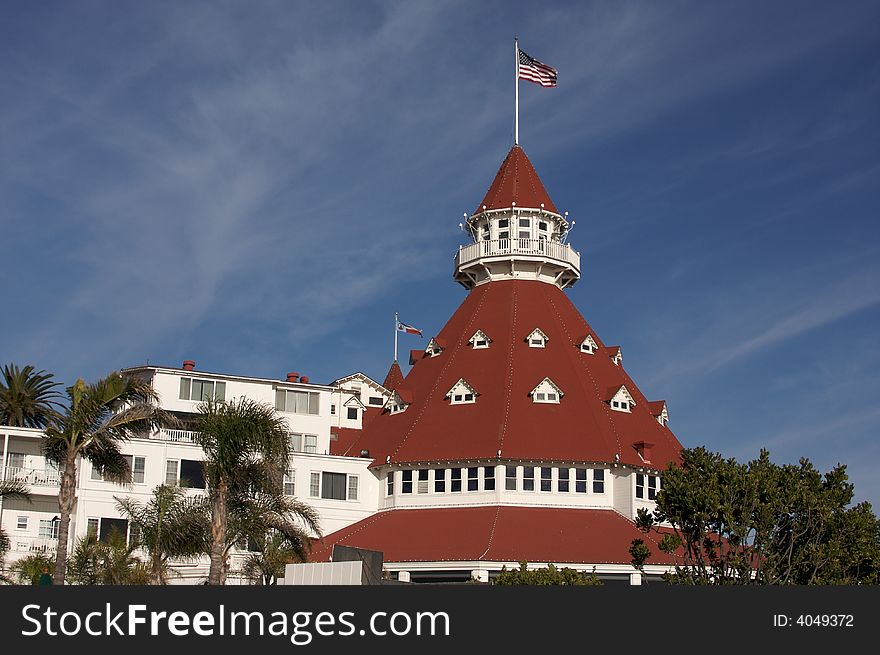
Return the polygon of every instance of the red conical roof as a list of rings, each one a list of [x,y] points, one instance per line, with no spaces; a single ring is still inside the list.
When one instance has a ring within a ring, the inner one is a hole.
[[[538,208],[543,204],[545,209],[554,213],[559,213],[530,161],[521,147],[517,145],[512,148],[503,162],[492,184],[475,213],[483,211],[483,206],[487,209],[497,209],[510,208],[515,201],[517,207]]]
[[[404,377],[397,361],[395,360],[392,364],[384,380],[383,385],[388,390],[393,391],[397,390],[404,382]]]
[[[649,465],[660,470],[677,458],[682,447],[671,431],[653,417],[650,405],[623,369],[602,353],[603,343],[560,288],[540,281],[513,280],[491,282],[474,288],[438,335],[448,346],[440,355],[417,360],[405,379],[412,403],[403,413],[381,413],[348,449],[348,455],[367,448],[378,466],[390,456],[391,463],[488,459],[513,459],[548,461],[609,462],[646,466],[634,443],[652,442]],[[564,393],[559,404],[533,402],[530,393],[546,377]],[[478,393],[474,404],[451,404],[446,393],[462,378]],[[631,412],[613,411],[606,396],[609,388],[619,389],[623,384],[635,402]],[[548,338],[545,348],[531,348],[525,338],[538,327]],[[474,349],[468,341],[480,329],[492,340],[488,348]],[[592,355],[579,348],[585,334],[591,334],[601,350]]]

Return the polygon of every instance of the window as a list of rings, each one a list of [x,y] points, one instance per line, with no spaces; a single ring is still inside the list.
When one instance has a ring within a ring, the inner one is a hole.
[[[437,493],[444,493],[446,485],[446,469],[438,469],[434,471],[434,491]]]
[[[139,526],[133,523],[129,525],[129,544],[133,546],[136,545],[140,545],[141,541],[141,531]]]
[[[7,465],[8,469],[21,469],[25,467],[25,454],[19,453],[10,452],[7,456]]]
[[[319,415],[319,393],[295,390],[276,389],[276,409],[283,412],[315,415]]]
[[[500,229],[504,229],[509,227],[509,219],[500,219],[498,222],[498,228]]]
[[[467,491],[479,491],[479,467],[468,467],[468,472]]]
[[[309,493],[310,497],[317,498],[320,494],[320,473],[316,472],[310,472],[310,489]]]
[[[531,392],[530,394],[534,403],[542,403],[559,404],[563,393],[549,378],[544,378]]]
[[[520,218],[518,222],[519,227],[522,228],[529,228],[531,224],[529,218]]]
[[[356,420],[358,417],[358,408],[356,407],[351,407],[347,408],[347,418],[350,420]]]
[[[505,490],[510,491],[517,491],[517,466],[505,466]]]
[[[630,413],[632,407],[636,403],[624,385],[618,388],[609,388],[607,398],[612,409],[616,411]]]
[[[575,471],[575,493],[587,493],[587,469],[577,468]]]
[[[597,344],[591,335],[587,335],[581,343],[580,348],[581,352],[589,354],[593,354],[598,348]]]
[[[530,231],[520,230],[517,236],[521,239],[530,239],[531,235]]]
[[[295,488],[295,469],[287,468],[284,473],[283,486],[283,491],[284,495],[294,496],[296,495]]]
[[[484,469],[484,490],[489,491],[493,491],[495,488],[495,468],[492,466],[485,466]]]
[[[413,476],[411,470],[403,470],[402,473],[402,486],[401,490],[403,494],[408,494],[412,493],[413,488],[413,484],[412,480]]]
[[[529,347],[538,348],[544,348],[549,340],[549,337],[538,328],[535,328],[526,338]]]
[[[602,469],[593,470],[593,493],[604,493],[605,489],[605,471]]]
[[[384,405],[385,400],[381,397],[377,397],[371,396],[368,400],[368,404],[374,406],[380,406]]]
[[[499,240],[509,239],[509,232],[507,231],[501,231],[503,232],[499,232]]]
[[[331,406],[330,411],[331,415],[336,415],[336,406],[335,404],[331,404]]]
[[[534,491],[535,487],[535,467],[529,466],[525,466],[523,469],[523,491]]]
[[[131,462],[132,482],[136,484],[144,484],[145,480],[145,458],[135,456]]]
[[[179,477],[178,472],[179,468],[179,464],[178,460],[172,460],[170,459],[166,461],[166,467],[165,484],[171,486],[177,485]]]
[[[39,538],[44,539],[58,539],[60,522],[61,521],[49,519],[47,520],[40,520],[39,527]]]
[[[202,461],[182,459],[179,461],[180,467],[180,485],[185,487],[202,489],[206,488]]]
[[[451,492],[462,492],[461,468],[452,468],[451,471],[451,481],[450,488]]]
[[[97,536],[99,528],[99,518],[87,518],[87,534],[89,534]]]
[[[350,475],[348,478],[348,500],[358,500],[358,476]]]
[[[477,393],[475,389],[465,380],[462,378],[447,392],[446,397],[450,399],[450,404],[474,404]]]
[[[420,494],[425,494],[429,492],[429,471],[426,469],[422,469],[418,471],[418,479],[417,492]]]
[[[559,468],[558,473],[557,490],[561,493],[567,493],[570,491],[569,480],[569,476],[570,472],[568,468]]]
[[[646,480],[647,482],[647,500],[656,500],[657,492],[659,488],[659,478],[654,475],[646,475],[639,473],[636,476],[636,497],[643,500],[646,496],[645,495]]]
[[[541,471],[540,490],[543,492],[552,492],[552,468],[548,467],[541,467]]]
[[[91,466],[91,470],[90,479],[96,481],[103,481],[103,475],[96,464],[93,463]]]
[[[344,473],[326,472],[322,472],[321,499],[346,500],[346,476]]]
[[[225,400],[225,382],[185,377],[180,378],[180,391],[179,396],[181,400],[203,401],[214,400]]]
[[[474,349],[484,349],[489,347],[489,342],[491,341],[486,333],[479,329],[469,340],[469,341]]]
[[[16,530],[28,530],[28,516],[17,516],[16,521]]]
[[[313,435],[293,433],[289,433],[290,443],[290,447],[293,452],[313,453],[317,453],[317,435]]]
[[[388,472],[386,480],[386,496],[393,496],[394,492],[394,472]]]
[[[437,356],[443,352],[444,347],[436,338],[432,338],[427,345],[425,352],[427,356],[433,357]]]
[[[540,220],[538,224],[539,230],[546,231],[547,231],[548,227],[548,223],[541,221]]]
[[[98,538],[100,542],[108,543],[111,537],[115,532],[126,540],[128,533],[128,521],[124,519],[102,517],[100,520],[100,526],[98,532]]]

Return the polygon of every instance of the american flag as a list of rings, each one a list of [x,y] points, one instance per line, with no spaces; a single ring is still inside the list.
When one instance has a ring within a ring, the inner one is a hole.
[[[553,87],[557,85],[557,71],[553,68],[531,57],[521,50],[519,50],[519,79],[522,79],[533,82],[545,87]]]

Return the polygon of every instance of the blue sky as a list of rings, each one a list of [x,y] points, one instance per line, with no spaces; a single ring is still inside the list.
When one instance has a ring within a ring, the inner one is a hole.
[[[583,254],[583,277],[569,295],[605,342],[622,344],[625,366],[648,397],[668,399],[673,430],[686,446],[704,445],[739,459],[752,459],[763,445],[779,463],[808,457],[821,469],[847,463],[858,497],[880,505],[876,463],[880,457],[880,215],[880,6],[875,2],[308,2],[4,2],[0,7],[0,237],[4,254],[0,362],[33,363],[66,383],[145,362],[176,366],[190,357],[204,370],[279,378],[292,369],[324,382],[358,369],[381,380],[391,360],[393,313],[433,335],[465,296],[451,278],[453,252],[465,241],[457,223],[478,204],[513,140],[513,35],[527,53],[559,69],[559,86],[552,90],[521,82],[521,141],[557,205],[578,222],[569,240]],[[403,350],[424,344],[417,337],[401,336]]]

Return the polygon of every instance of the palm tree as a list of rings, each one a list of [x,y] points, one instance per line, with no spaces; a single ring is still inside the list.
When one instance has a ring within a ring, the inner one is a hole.
[[[68,403],[65,413],[48,425],[43,442],[43,449],[46,456],[59,464],[60,476],[59,504],[60,514],[58,545],[53,584],[64,584],[67,562],[70,517],[74,507],[78,456],[88,460],[109,480],[121,483],[130,483],[131,473],[128,463],[120,451],[120,444],[138,434],[146,433],[164,424],[170,424],[175,421],[156,405],[158,397],[150,382],[117,371],[94,383],[88,385],[81,379],[67,389]]]
[[[110,532],[106,541],[100,540],[94,531],[90,531],[76,542],[67,565],[67,577],[72,584],[81,585],[141,585],[149,583],[150,573],[147,567],[134,553],[138,546],[134,543],[129,544],[122,533],[115,529]]]
[[[149,555],[150,584],[167,585],[169,576],[168,563],[169,558],[186,559],[196,558],[207,550],[207,535],[210,529],[209,519],[201,499],[187,499],[186,492],[179,487],[160,485],[153,489],[153,496],[145,506],[131,499],[114,497],[119,511],[137,530],[140,545]]]
[[[52,374],[42,371],[36,371],[33,365],[27,365],[21,369],[15,364],[8,364],[0,368],[0,421],[0,425],[8,425],[18,427],[44,428],[56,414],[61,405],[57,400],[62,395],[55,389],[61,384],[52,380]]]
[[[19,584],[23,584],[36,585],[41,574],[44,570],[52,570],[54,567],[54,558],[45,553],[34,553],[18,560],[10,566],[10,572],[15,575]]]
[[[258,535],[253,535],[252,540],[257,550],[249,554],[242,565],[241,572],[243,577],[259,585],[275,585],[279,577],[283,576],[286,564],[305,561],[304,557],[293,547],[285,536],[274,530]]]
[[[204,468],[211,518],[209,585],[219,585],[225,583],[228,554],[235,543],[248,535],[273,528],[290,538],[291,543],[301,543],[300,548],[303,552],[309,546],[305,530],[320,534],[317,515],[311,507],[283,495],[283,472],[289,460],[289,440],[286,423],[272,407],[244,398],[230,402],[210,400],[200,405],[195,440],[205,452]]]
[[[19,481],[4,481],[0,480],[0,504],[6,498],[11,498],[22,499],[30,501],[30,495],[25,484]],[[6,553],[10,550],[10,542],[7,534],[2,529],[0,525],[0,570],[2,570]],[[0,581],[7,582],[11,581],[5,576],[0,573]]]

